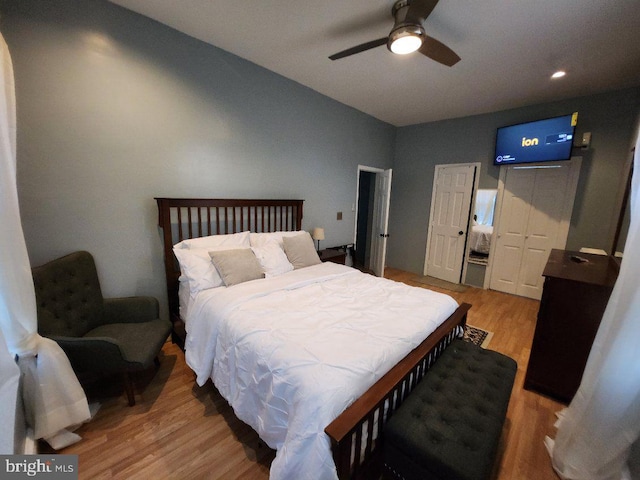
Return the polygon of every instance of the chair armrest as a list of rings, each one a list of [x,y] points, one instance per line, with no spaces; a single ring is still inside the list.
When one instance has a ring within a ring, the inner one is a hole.
[[[58,343],[67,356],[75,372],[81,372],[96,371],[108,373],[123,370],[126,366],[120,346],[116,340],[104,337],[93,337],[89,338],[81,337],[73,337],[51,336],[47,338],[50,338]]]
[[[113,298],[104,299],[105,315],[105,323],[137,323],[149,321],[159,318],[159,305],[158,301],[155,297],[147,296],[137,296],[133,297]]]

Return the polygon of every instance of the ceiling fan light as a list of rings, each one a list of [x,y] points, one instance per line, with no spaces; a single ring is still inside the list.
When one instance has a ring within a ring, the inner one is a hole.
[[[423,40],[423,31],[418,27],[411,26],[407,27],[401,27],[395,30],[389,35],[388,48],[393,53],[402,55],[411,53],[417,51],[422,46]]]

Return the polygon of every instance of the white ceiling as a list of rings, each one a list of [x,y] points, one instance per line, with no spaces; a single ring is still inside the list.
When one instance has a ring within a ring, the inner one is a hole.
[[[336,100],[391,124],[400,126],[483,113],[640,85],[640,0],[441,0],[424,24],[426,32],[450,47],[463,59],[453,67],[445,67],[417,53],[397,57],[384,46],[337,61],[328,60],[329,55],[353,46],[388,35],[393,23],[391,10],[394,0],[110,0],[118,4],[289,78]],[[563,79],[551,80],[550,76],[556,69],[564,69],[568,73]]]

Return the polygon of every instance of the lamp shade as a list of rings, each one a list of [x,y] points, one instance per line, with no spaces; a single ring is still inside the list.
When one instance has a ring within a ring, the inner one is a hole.
[[[323,228],[314,228],[312,234],[312,238],[315,240],[323,240],[325,239],[325,235],[324,230]]]

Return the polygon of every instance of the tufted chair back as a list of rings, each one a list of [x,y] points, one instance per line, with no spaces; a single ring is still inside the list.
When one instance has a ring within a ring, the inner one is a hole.
[[[38,332],[44,336],[83,337],[87,332],[103,323],[104,311],[104,302],[93,257],[89,252],[81,251],[67,255],[32,270],[38,311]]]

